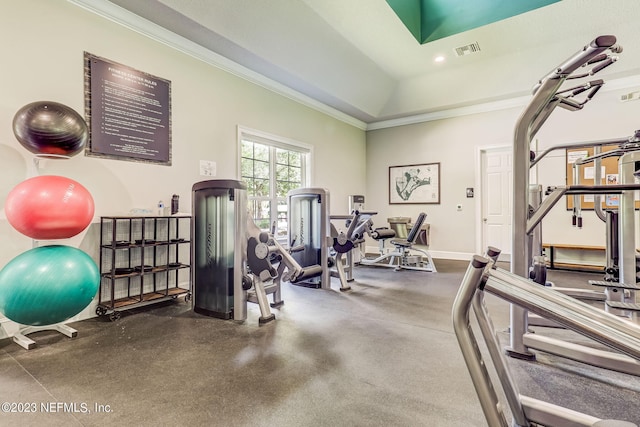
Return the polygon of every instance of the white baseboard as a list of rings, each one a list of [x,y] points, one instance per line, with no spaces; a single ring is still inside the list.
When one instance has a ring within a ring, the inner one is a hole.
[[[429,251],[433,259],[461,260],[464,261],[470,261],[475,253],[456,252],[444,251],[435,251],[431,250]]]
[[[457,252],[445,251],[439,251],[429,250],[429,252],[434,259],[440,259],[457,260],[470,261],[474,253]],[[365,250],[367,254],[379,254],[379,246],[366,246]],[[423,248],[418,245],[417,248]]]
[[[21,325],[1,315],[0,316],[0,339],[10,338],[17,334],[20,331]],[[97,297],[84,309],[78,314],[63,322],[64,324],[86,320],[92,318],[97,317],[95,310],[97,306]],[[189,290],[189,281],[179,283],[179,287]]]

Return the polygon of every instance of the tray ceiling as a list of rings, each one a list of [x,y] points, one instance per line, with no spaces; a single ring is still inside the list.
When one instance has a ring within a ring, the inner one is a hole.
[[[386,0],[69,0],[106,16],[116,8],[120,11],[118,21],[126,20],[129,27],[145,25],[145,33],[154,36],[149,24],[225,58],[252,76],[260,76],[265,86],[321,105],[364,124],[387,121],[526,96],[540,77],[600,34],[614,34],[625,49],[618,62],[601,73],[603,78],[610,79],[640,75],[640,0],[616,0],[614,9],[611,0],[514,1],[510,0],[434,1],[425,3],[455,5],[454,10],[441,12],[441,19],[454,23],[454,13],[466,4],[483,5],[489,12],[508,3],[526,4],[528,11],[511,10],[506,18],[498,13],[489,13],[481,22],[471,18],[472,29],[458,26],[441,34],[434,30],[425,43],[419,43]],[[438,56],[445,58],[441,63],[433,61]],[[172,44],[164,35],[163,42]]]

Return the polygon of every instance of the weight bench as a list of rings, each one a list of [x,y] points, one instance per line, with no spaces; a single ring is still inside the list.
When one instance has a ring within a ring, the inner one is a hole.
[[[426,218],[425,212],[419,214],[418,218],[409,232],[406,239],[395,239],[395,231],[384,229],[380,229],[367,232],[373,239],[380,242],[380,256],[374,259],[361,259],[360,265],[392,267],[397,271],[403,269],[418,270],[432,272],[437,272],[433,259],[428,251],[414,247],[415,242]],[[391,237],[390,243],[395,247],[393,251],[384,254],[384,242]],[[415,251],[420,254],[412,254],[411,251]],[[422,258],[426,256],[427,262]],[[389,232],[393,233],[392,237]]]

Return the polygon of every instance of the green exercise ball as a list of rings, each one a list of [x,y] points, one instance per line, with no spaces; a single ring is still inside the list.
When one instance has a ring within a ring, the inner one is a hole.
[[[62,245],[52,245],[30,249],[11,260],[0,272],[0,312],[9,319],[20,324],[34,326],[50,325],[69,319],[87,307],[97,293],[100,280],[99,270],[91,257],[79,249]]]

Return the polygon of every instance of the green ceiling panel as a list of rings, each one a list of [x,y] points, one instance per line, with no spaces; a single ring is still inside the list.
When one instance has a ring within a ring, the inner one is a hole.
[[[422,44],[473,29],[555,3],[561,0],[385,0],[394,11],[416,39]]]
[[[420,42],[422,33],[421,28],[421,0],[387,0],[387,2],[416,39]]]

